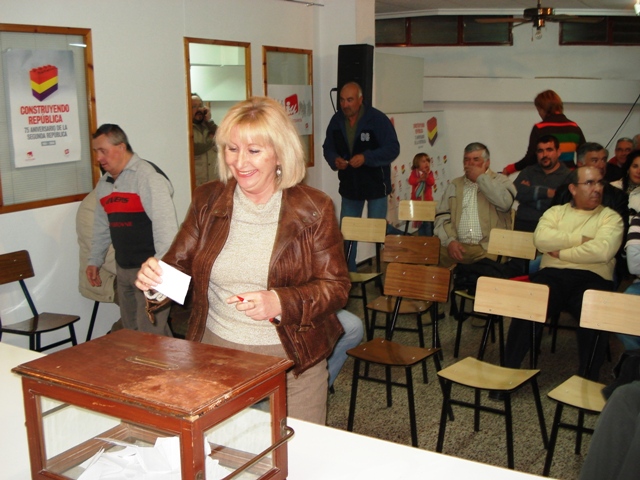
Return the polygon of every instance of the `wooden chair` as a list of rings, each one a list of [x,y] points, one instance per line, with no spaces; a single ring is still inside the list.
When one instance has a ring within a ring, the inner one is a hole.
[[[594,429],[584,427],[584,420],[585,414],[595,415],[600,413],[604,407],[605,400],[602,394],[603,384],[589,380],[578,375],[574,375],[548,393],[549,398],[557,402],[550,437],[543,475],[548,477],[551,467],[559,428],[575,431],[576,435],[575,453],[580,454],[583,433],[592,434]],[[594,290],[587,290],[583,297],[580,322],[580,327],[589,328],[603,332],[613,332],[640,336],[640,326],[636,320],[640,309],[640,296],[627,294]],[[564,406],[569,406],[578,410],[578,418],[576,424],[562,422],[562,417]],[[598,334],[592,350],[596,350],[598,341],[603,341]],[[586,375],[591,368],[590,364],[587,369]]]
[[[78,345],[73,324],[81,318],[76,315],[49,313],[38,313],[24,280],[35,276],[29,254],[26,250],[24,250],[0,255],[0,285],[18,282],[32,313],[33,317],[23,321],[8,325],[3,325],[0,319],[0,340],[3,333],[29,336],[29,349],[40,352],[68,343]],[[41,338],[42,333],[54,331],[65,327],[69,328],[69,338],[42,347]]]
[[[461,406],[474,409],[474,431],[480,431],[480,412],[486,412],[505,416],[508,467],[514,469],[511,394],[527,383],[531,384],[538,416],[544,446],[547,447],[547,435],[543,412],[536,378],[540,371],[536,369],[516,369],[497,366],[472,357],[468,357],[438,372],[443,392],[443,402],[436,451],[442,453],[447,417],[453,405]],[[511,280],[488,277],[480,277],[477,283],[475,302],[475,310],[492,315],[498,315],[530,320],[533,332],[531,354],[535,355],[535,322],[545,323],[549,291],[549,286]],[[480,404],[482,390],[501,392],[504,396],[504,410]],[[475,389],[474,403],[450,398],[453,384]]]
[[[487,253],[498,256],[498,261],[505,257],[532,260],[536,257],[536,249],[533,243],[533,233],[493,228],[490,233]],[[462,326],[465,319],[465,304],[466,300],[474,301],[474,296],[463,290],[454,290],[454,293],[451,304],[454,316],[458,322],[454,350],[454,358],[458,358],[462,332]],[[500,330],[502,330],[502,324],[501,317],[494,317],[485,324],[485,333],[483,337],[483,342],[481,346],[481,351],[484,351],[488,333],[493,331],[493,321],[498,320]],[[500,340],[501,353],[504,347],[503,337],[501,335]],[[456,297],[460,297],[460,308],[457,310],[456,301]]]
[[[347,351],[347,354],[355,359],[348,422],[348,430],[352,432],[356,405],[358,381],[361,379],[386,384],[387,402],[389,408],[392,404],[392,386],[407,388],[412,446],[418,446],[412,374],[412,367],[430,357],[434,359],[436,371],[440,370],[440,361],[437,354],[441,349],[404,346],[392,341],[395,326],[404,298],[435,302],[447,302],[450,271],[443,267],[395,263],[389,263],[384,284],[385,295],[394,296],[396,300],[391,319],[388,325],[385,338],[376,338]],[[367,372],[360,374],[360,362],[377,364],[385,367],[385,379],[368,376]],[[406,383],[392,381],[391,374],[391,367],[401,367],[405,369]]]
[[[398,218],[401,221],[406,221],[404,232],[407,236],[410,223],[413,221],[434,222],[437,202],[433,201],[403,200],[399,201]]]
[[[367,331],[370,327],[370,323],[366,306],[368,302],[366,288],[368,283],[375,282],[382,295],[382,275],[380,257],[380,247],[384,243],[386,234],[387,224],[385,219],[362,218],[356,217],[343,217],[341,225],[341,231],[346,244],[346,257],[348,262],[353,252],[353,246],[355,242],[375,243],[376,252],[376,271],[364,273],[354,272],[350,272],[350,279],[353,287],[360,287],[361,295],[350,293],[350,298],[360,298],[363,302],[363,306],[365,325]]]
[[[440,241],[438,237],[388,235],[385,239],[384,248],[382,254],[382,260],[386,263],[397,263],[431,265],[437,265],[439,261]],[[401,303],[399,315],[416,314],[416,328],[395,326],[395,331],[408,331],[418,333],[420,347],[425,347],[422,315],[428,311],[431,311],[432,323],[432,347],[440,347],[438,328],[437,306],[434,302],[415,299],[406,299]],[[367,332],[367,340],[372,340],[375,334],[377,313],[385,313],[388,323],[391,315],[394,311],[396,301],[396,297],[392,295],[383,295],[368,303],[366,309],[372,311],[371,324]],[[426,367],[425,369],[425,383],[426,381]]]

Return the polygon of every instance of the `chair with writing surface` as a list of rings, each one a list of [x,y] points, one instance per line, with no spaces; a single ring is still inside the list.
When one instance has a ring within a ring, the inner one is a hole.
[[[487,253],[498,256],[498,262],[507,257],[526,260],[525,269],[529,261],[534,259],[536,255],[536,249],[533,243],[533,233],[495,228],[490,231]],[[454,290],[454,294],[451,302],[454,312],[454,317],[458,322],[454,350],[454,358],[458,358],[462,333],[462,328],[463,324],[466,319],[465,313],[465,304],[466,300],[474,301],[475,296],[464,290]],[[489,333],[493,331],[493,323],[497,321],[499,330],[499,339],[502,359],[504,351],[503,326],[501,317],[495,317],[490,319],[485,316],[470,314],[487,320],[483,337],[480,348],[480,353],[484,352]],[[460,306],[458,310],[456,303],[456,297],[460,297]],[[483,355],[479,355],[480,360]]]
[[[350,297],[362,299],[363,303],[365,326],[367,331],[370,327],[370,322],[366,306],[368,301],[367,298],[367,285],[374,281],[382,295],[382,275],[380,257],[380,253],[381,247],[384,243],[387,229],[387,223],[385,219],[352,217],[343,217],[341,224],[341,231],[346,244],[346,257],[348,262],[351,256],[355,251],[353,247],[356,242],[372,243],[375,244],[376,254],[376,269],[372,272],[349,272],[352,287],[360,287],[360,294],[350,292]]]
[[[575,453],[580,454],[583,434],[593,434],[593,429],[584,426],[585,415],[599,415],[604,407],[606,401],[601,391],[606,385],[590,380],[578,375],[573,376],[549,392],[548,397],[557,402],[550,437],[543,473],[544,476],[549,476],[559,429],[576,431]],[[640,336],[640,324],[636,321],[640,307],[640,296],[622,293],[593,290],[587,290],[584,294],[581,308],[580,327],[593,329],[599,332],[612,332]],[[562,420],[563,410],[566,405],[578,410],[578,418],[575,424],[567,423]],[[593,348],[594,354],[601,339],[600,333],[596,336]],[[580,372],[586,377],[589,373],[591,366],[591,361],[586,372]]]
[[[505,416],[508,467],[514,469],[513,436],[511,394],[528,383],[532,388],[544,446],[547,447],[547,434],[537,380],[540,369],[522,369],[508,368],[488,363],[473,357],[468,357],[443,369],[438,372],[443,392],[443,402],[436,451],[443,452],[445,432],[447,419],[454,405],[474,409],[474,431],[480,431],[480,413],[485,412]],[[504,316],[529,320],[532,328],[532,346],[530,354],[535,357],[536,352],[535,323],[545,323],[549,292],[549,286],[526,282],[490,277],[479,277],[475,297],[475,310],[491,316]],[[491,391],[503,393],[504,410],[481,404],[481,391]],[[452,398],[453,385],[474,389],[474,403]]]
[[[354,359],[354,366],[348,422],[348,430],[353,431],[357,397],[358,381],[363,380],[386,384],[387,407],[392,407],[392,386],[402,387],[407,390],[412,446],[418,446],[412,373],[412,367],[430,357],[434,360],[436,371],[440,370],[439,348],[426,348],[402,345],[391,340],[402,304],[405,299],[411,299],[435,303],[448,301],[450,270],[439,266],[407,264],[391,262],[387,268],[384,284],[384,294],[394,298],[394,308],[386,330],[385,338],[375,338],[346,352]],[[384,367],[385,378],[370,376],[367,369],[361,375],[360,368],[362,362],[366,365],[373,364]],[[405,382],[393,381],[391,367],[402,367],[405,371]]]
[[[75,346],[77,342],[73,324],[81,318],[76,315],[49,313],[39,313],[26,286],[25,280],[35,276],[29,254],[26,250],[22,250],[0,255],[0,285],[17,282],[20,286],[25,299],[31,311],[32,317],[26,320],[11,324],[3,325],[0,318],[0,340],[3,333],[20,335],[29,337],[29,349],[40,352],[69,343]],[[69,332],[68,338],[43,346],[41,340],[42,334],[64,328],[68,328]]]
[[[406,222],[404,232],[407,236],[409,228],[411,222],[434,222],[437,202],[433,201],[407,200],[402,200],[399,202],[398,213],[398,220]]]

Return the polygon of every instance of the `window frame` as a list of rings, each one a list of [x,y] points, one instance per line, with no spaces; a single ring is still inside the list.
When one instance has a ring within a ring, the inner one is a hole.
[[[477,15],[423,15],[414,17],[403,17],[405,22],[405,34],[404,41],[399,43],[382,43],[376,42],[376,47],[448,47],[463,46],[467,47],[484,46],[513,46],[513,24],[509,24],[508,31],[508,39],[503,42],[464,42],[465,19],[484,18],[487,16]],[[429,17],[436,18],[440,17],[455,18],[457,23],[456,30],[456,43],[411,43],[413,24],[414,19]],[[491,18],[513,18],[513,15],[492,15]],[[400,20],[397,18],[385,19],[376,20],[376,22],[383,22],[387,20]]]

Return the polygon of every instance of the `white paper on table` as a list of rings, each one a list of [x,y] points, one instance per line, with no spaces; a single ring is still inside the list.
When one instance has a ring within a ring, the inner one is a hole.
[[[162,278],[162,283],[158,284],[155,289],[183,306],[191,278],[190,276],[182,272],[160,260],[159,264],[163,271]]]
[[[134,478],[143,478],[147,480],[181,480],[180,437],[157,437],[154,447],[146,447],[138,446],[116,439],[99,437],[97,438],[125,448],[117,451],[105,452],[103,448],[95,455],[80,466],[85,469],[78,480],[128,480]],[[205,467],[207,480],[220,480],[229,475],[232,470],[226,469],[219,465],[218,460],[214,460],[210,457],[211,451],[209,443],[205,441]]]

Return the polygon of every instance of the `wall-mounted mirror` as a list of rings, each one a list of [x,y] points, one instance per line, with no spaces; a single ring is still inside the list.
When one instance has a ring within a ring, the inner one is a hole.
[[[191,181],[192,190],[203,183],[217,179],[217,155],[214,142],[215,129],[231,106],[251,96],[250,43],[189,38],[185,38],[185,51],[187,70],[187,100],[189,116]]]
[[[263,46],[263,74],[265,95],[280,101],[286,108],[301,137],[307,160],[307,167],[314,167],[313,101],[313,73],[312,69],[313,61],[311,50]]]

